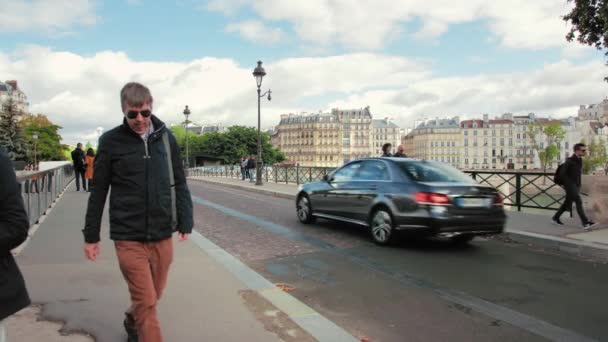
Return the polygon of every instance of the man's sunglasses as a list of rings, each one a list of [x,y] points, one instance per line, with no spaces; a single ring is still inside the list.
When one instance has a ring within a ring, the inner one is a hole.
[[[130,119],[133,119],[137,118],[138,114],[140,114],[145,118],[149,117],[152,113],[150,110],[144,110],[142,111],[131,111],[127,112],[126,116]]]

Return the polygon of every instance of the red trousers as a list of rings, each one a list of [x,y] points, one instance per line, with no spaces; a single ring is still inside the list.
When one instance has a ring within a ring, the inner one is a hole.
[[[134,317],[140,342],[162,342],[163,340],[159,322],[157,316],[157,304],[166,286],[169,268],[173,258],[173,242],[170,238],[165,240],[157,242],[115,241],[115,247],[121,271],[128,285],[132,304],[128,311]]]

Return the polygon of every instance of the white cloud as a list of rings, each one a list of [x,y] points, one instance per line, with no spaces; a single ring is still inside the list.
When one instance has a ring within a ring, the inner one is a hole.
[[[498,0],[494,1],[478,0],[461,1],[456,5],[451,0],[404,0],[400,1],[386,0],[317,0],[301,1],[265,0],[210,0],[206,9],[231,15],[243,7],[251,7],[261,18],[273,22],[287,22],[292,24],[295,31],[302,40],[323,45],[339,44],[348,48],[370,50],[382,48],[388,42],[403,32],[403,26],[419,18],[422,27],[413,36],[422,39],[434,39],[447,31],[450,25],[479,21],[487,24],[491,32],[502,46],[509,48],[528,49],[563,48],[569,44],[565,40],[567,28],[561,17],[573,6],[565,1],[545,0]]]
[[[328,110],[335,107],[360,108],[369,105],[376,117],[391,116],[404,127],[410,127],[415,118],[451,115],[472,116],[484,113],[498,114],[509,111],[519,113],[535,112],[554,115],[575,114],[576,105],[599,102],[608,92],[608,85],[602,81],[604,67],[601,61],[578,65],[566,61],[548,65],[534,72],[458,77],[434,77],[428,64],[403,57],[378,54],[347,54],[338,56],[283,59],[264,65],[268,74],[264,80],[263,89],[273,89],[273,101],[262,103],[262,126],[267,127],[277,124],[280,114]],[[137,80],[149,86],[155,99],[154,110],[168,124],[183,121],[182,110],[188,104],[192,111],[191,120],[200,123],[213,123],[257,125],[257,102],[254,79],[251,74],[254,65],[241,66],[233,60],[208,57],[181,63],[135,61],[122,52],[104,51],[91,56],[84,56],[37,46],[29,46],[18,51],[0,54],[0,75],[6,79],[17,79],[32,103],[32,111],[44,113],[64,128],[62,132],[66,143],[89,140],[97,126],[107,130],[121,123],[119,90],[127,81]]]
[[[70,30],[73,26],[90,25],[94,25],[99,20],[95,12],[95,0],[56,0],[52,1],[44,0],[9,0],[1,2],[0,11],[0,32],[4,33],[11,32],[41,31],[53,34],[60,34]]]
[[[284,32],[279,28],[269,28],[260,21],[250,20],[237,23],[230,24],[226,27],[226,31],[230,33],[238,33],[245,39],[255,43],[270,44],[274,44],[280,42],[284,37]]]

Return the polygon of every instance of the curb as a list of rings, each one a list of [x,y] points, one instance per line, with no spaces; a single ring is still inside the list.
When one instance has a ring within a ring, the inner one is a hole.
[[[521,243],[534,245],[551,250],[556,251],[572,256],[602,260],[603,261],[608,261],[608,245],[568,238],[556,237],[547,235],[515,230],[508,230],[503,234],[512,240]],[[258,188],[254,188],[207,179],[199,179],[190,177],[188,179],[204,183],[218,185],[246,191],[269,195],[276,197],[290,199],[295,199],[295,194],[291,194]]]
[[[608,245],[569,238],[556,237],[523,231],[511,230],[504,233],[513,241],[526,244],[533,244],[537,246],[569,255],[579,257],[597,259],[604,261],[608,261]]]
[[[353,342],[360,341],[342,328],[293,296],[285,292],[256,272],[232,255],[206,238],[194,229],[191,235],[191,241],[204,252],[207,254],[242,282],[245,286],[270,302],[278,309],[285,313],[291,320],[319,341],[338,342]]]

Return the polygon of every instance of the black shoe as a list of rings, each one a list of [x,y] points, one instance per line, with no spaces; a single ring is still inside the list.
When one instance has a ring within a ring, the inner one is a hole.
[[[127,342],[138,342],[138,335],[137,330],[135,325],[135,321],[132,315],[128,313],[125,313],[125,318],[123,324],[125,329],[127,333]]]
[[[598,223],[591,221],[589,221],[583,225],[583,229],[586,230],[592,230],[590,229]]]
[[[564,225],[559,219],[553,218],[552,219],[552,224],[562,226]]]

